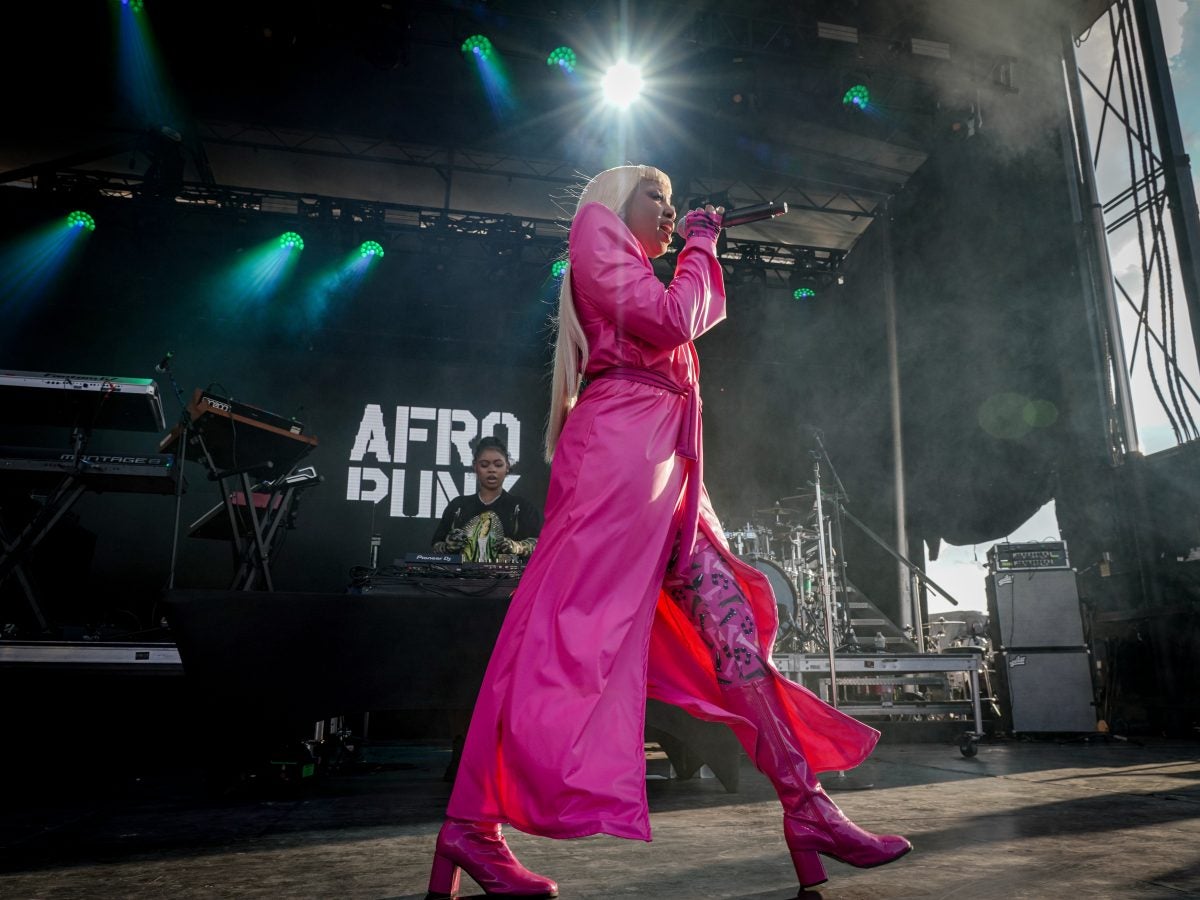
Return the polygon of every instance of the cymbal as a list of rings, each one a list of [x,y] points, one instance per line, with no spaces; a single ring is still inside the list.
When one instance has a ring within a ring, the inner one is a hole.
[[[803,515],[802,511],[785,507],[777,506],[769,508],[755,510],[755,514],[761,516],[793,516],[798,517]]]
[[[841,499],[842,500],[848,499],[846,494],[834,484],[823,488],[821,492],[822,498],[826,501],[830,502]],[[781,498],[777,501],[782,504],[796,501],[807,502],[815,501],[816,497],[816,490],[812,491],[806,491],[800,494]]]

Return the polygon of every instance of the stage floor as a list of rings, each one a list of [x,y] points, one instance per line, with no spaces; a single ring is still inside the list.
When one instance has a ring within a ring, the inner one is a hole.
[[[423,898],[432,850],[449,787],[441,778],[450,754],[445,746],[395,741],[364,746],[363,760],[349,772],[318,777],[289,788],[222,784],[191,768],[134,776],[97,771],[65,781],[45,772],[8,770],[0,831],[0,895],[18,898]],[[811,894],[828,898],[1200,897],[1200,742],[984,741],[973,759],[949,743],[882,743],[868,762],[850,774],[822,776],[837,801],[861,826],[906,834],[916,846],[911,854],[888,866],[864,871],[827,861],[830,881]],[[676,900],[729,897],[780,900],[797,895],[779,824],[779,808],[769,784],[743,759],[740,791],[728,794],[714,778],[648,780],[654,839],[650,844],[600,837],[561,842],[509,832],[511,845],[525,864],[558,880],[564,900],[640,897]],[[464,896],[482,896],[473,882],[464,878]],[[86,770],[89,758],[82,747],[76,764]],[[665,760],[651,760],[651,771],[664,772]]]

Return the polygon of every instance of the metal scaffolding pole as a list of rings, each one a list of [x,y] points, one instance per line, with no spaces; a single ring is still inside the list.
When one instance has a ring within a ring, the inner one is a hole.
[[[1062,36],[1063,57],[1066,64],[1065,73],[1071,106],[1075,141],[1078,149],[1076,163],[1080,189],[1080,223],[1091,260],[1091,283],[1104,324],[1103,348],[1112,380],[1114,409],[1110,413],[1116,420],[1113,424],[1121,445],[1110,449],[1115,464],[1121,462],[1128,453],[1137,451],[1139,444],[1134,415],[1131,390],[1107,242],[1102,203],[1098,191],[1084,111],[1073,39],[1070,33],[1064,29]]]
[[[1153,0],[1134,0],[1132,6],[1136,18],[1144,67],[1163,166],[1163,171],[1178,255],[1179,271],[1185,294],[1193,341],[1200,358],[1200,231],[1200,217],[1188,156],[1184,147],[1158,12]]]

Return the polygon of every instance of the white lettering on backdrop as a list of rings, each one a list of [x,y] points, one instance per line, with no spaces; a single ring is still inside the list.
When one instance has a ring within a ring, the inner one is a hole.
[[[470,444],[473,438],[494,435],[498,427],[506,432],[500,436],[507,446],[514,463],[519,459],[520,421],[513,413],[493,411],[479,418],[469,410],[412,406],[395,406],[390,431],[381,404],[366,404],[349,457],[346,500],[376,503],[389,498],[389,516],[400,518],[439,518],[450,501],[461,494],[469,494],[477,490]],[[509,474],[503,486],[510,491],[520,476]],[[457,486],[461,477],[462,489]]]

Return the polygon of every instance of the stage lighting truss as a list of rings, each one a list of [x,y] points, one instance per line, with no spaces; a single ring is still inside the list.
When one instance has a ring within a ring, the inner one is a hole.
[[[387,251],[426,253],[434,243],[453,243],[453,253],[482,258],[505,256],[548,269],[562,259],[565,228],[562,220],[496,214],[298,194],[272,190],[188,183],[176,199],[181,208],[225,210],[243,219],[252,215],[309,228],[331,222],[333,231],[318,228],[316,241],[332,240],[341,227],[349,227],[350,247],[358,250],[364,240],[375,240]],[[846,250],[740,239],[723,232],[719,258],[725,272],[742,279],[744,274],[785,289],[793,272],[815,273],[824,285],[838,283]],[[44,178],[47,191],[77,197],[83,188],[105,200],[126,200],[135,210],[140,180],[128,175],[62,172]],[[726,198],[714,193],[695,199],[720,200]],[[672,263],[676,253],[670,252],[663,259]],[[346,235],[335,239],[345,247]]]
[[[787,287],[791,292],[793,299],[800,301],[814,300],[825,297],[832,286],[845,283],[841,269],[846,254],[841,251],[831,251],[814,248],[794,248],[794,263],[792,271],[787,277]]]
[[[298,211],[305,219],[321,224],[331,224],[341,219],[343,211],[339,203],[332,198],[312,197],[301,197],[298,204]]]
[[[718,258],[727,279],[732,283],[757,282],[784,288],[791,292],[801,285],[796,279],[803,276],[814,279],[818,290],[844,282],[841,271],[847,251],[835,248],[800,246],[732,238],[724,231],[718,247]],[[663,257],[668,266],[673,266],[678,250],[673,250]]]
[[[785,277],[798,273],[822,275],[839,273],[847,252],[836,248],[799,246],[731,238],[727,238],[726,248],[720,255],[721,264],[743,265],[749,267],[759,267],[780,272]]]
[[[422,211],[419,216],[419,229],[448,235],[485,237],[502,244],[519,244],[532,241],[536,234],[535,227],[526,219],[505,215],[498,216],[463,212],[433,211]]]

